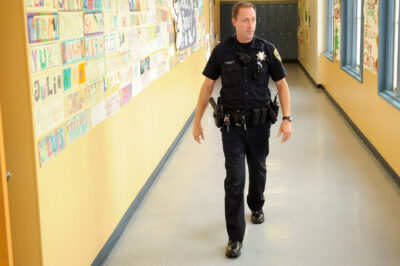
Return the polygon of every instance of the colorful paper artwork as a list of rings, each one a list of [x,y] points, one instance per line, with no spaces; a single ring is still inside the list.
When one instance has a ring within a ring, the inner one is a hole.
[[[372,72],[372,73],[377,74],[378,68],[378,46],[379,48],[378,39],[378,34],[379,30],[378,23],[378,0],[365,0],[364,5],[364,63],[364,67]]]
[[[36,137],[39,137],[56,126],[64,121],[64,110],[63,99],[62,97],[58,97],[39,106],[34,108],[35,125],[36,133]]]
[[[102,34],[101,36],[97,36],[88,38],[85,38],[85,55],[86,59],[89,59],[104,54],[104,39]]]
[[[45,165],[50,159],[56,156],[59,152],[65,148],[67,139],[66,138],[66,129],[65,125],[55,130],[51,133],[45,137],[40,140],[38,145],[39,153],[39,157],[41,166]]]
[[[27,13],[27,21],[28,37],[29,43],[36,43],[48,41],[59,40],[59,24],[58,17],[57,13]]]
[[[26,0],[26,6],[29,11],[38,10],[56,10],[57,8],[57,0]]]
[[[67,139],[68,145],[72,143],[76,140],[81,137],[89,131],[90,127],[90,110],[88,109],[80,113],[68,121],[66,125],[67,133]]]
[[[62,61],[64,65],[79,61],[83,59],[84,57],[84,52],[83,39],[75,39],[77,40],[72,40],[63,42],[61,46],[62,56]]]
[[[341,26],[341,0],[334,0],[334,44],[333,51],[334,49],[334,54],[337,60],[340,60],[340,46]]]
[[[139,0],[129,0],[129,7],[130,11],[139,11]]]
[[[34,73],[52,68],[60,65],[61,61],[61,54],[60,45],[55,42],[52,43],[33,46],[30,46],[29,50],[29,54],[31,63],[31,72]]]
[[[98,56],[100,57],[96,57],[87,61],[86,62],[86,69],[85,67],[86,73],[86,80],[90,82],[91,81],[95,80],[104,76],[105,75],[105,71],[104,56]]]
[[[85,35],[93,35],[98,34],[103,32],[103,13],[85,13],[84,20],[84,31]]]
[[[103,11],[116,11],[117,7],[117,0],[103,0]]]
[[[120,80],[121,86],[126,86],[124,85],[130,82],[131,82],[132,76],[132,69],[131,67],[127,67],[127,68],[122,69],[118,72],[120,72],[119,77],[120,75]]]
[[[33,91],[32,96],[33,94],[34,103],[37,104],[56,97],[63,94],[63,82],[61,70],[55,70],[38,75],[32,77],[32,87]]]
[[[63,77],[64,91],[66,91],[72,88],[75,88],[80,85],[84,83],[86,80],[85,63],[80,63],[78,64],[74,64],[67,67],[63,69]]]
[[[60,39],[65,40],[78,38],[83,37],[84,33],[83,20],[83,13],[81,12],[60,12],[59,14],[60,30]]]
[[[110,33],[104,35],[104,41],[105,53],[110,53],[116,51],[117,48],[119,44],[119,38],[118,33]]]
[[[118,112],[120,108],[120,98],[118,90],[117,92],[116,92],[105,99],[104,105],[105,109],[105,117],[108,118]]]
[[[118,10],[125,11],[129,11],[130,8],[129,5],[130,4],[128,0],[118,0],[118,2],[117,6]]]
[[[102,11],[102,0],[83,0],[83,7],[85,11]]]
[[[104,79],[104,91],[105,95],[109,95],[117,90],[118,90],[120,82],[119,77],[119,70],[115,71],[106,75]]]
[[[82,0],[57,0],[58,2],[58,9],[61,11],[79,11],[83,9],[82,2]],[[37,1],[39,0],[34,0]]]
[[[175,55],[175,34],[171,11],[175,1],[180,15],[180,27],[189,30],[179,38],[185,44],[199,47],[205,35],[205,22],[192,26],[192,20],[202,21],[202,0],[191,1],[186,0],[24,0],[26,8],[27,38],[31,71],[32,100],[34,107],[35,134],[38,139],[40,162],[42,166],[71,143],[85,134],[92,128],[114,114],[144,88],[171,68],[175,64],[179,64],[179,55]],[[184,57],[190,54],[189,48],[179,53]]]
[[[127,85],[120,89],[120,105],[121,107],[125,105],[131,100],[132,96],[132,85],[131,83]]]
[[[87,107],[88,107],[89,99],[87,94],[85,88],[80,88],[80,89],[69,94],[64,97],[64,107],[65,117],[67,117],[79,112]]]
[[[89,105],[97,104],[99,101],[103,99],[104,91],[104,83],[103,79],[99,79],[99,80],[93,82],[89,84],[85,87],[85,94],[88,95],[88,99]]]
[[[118,17],[116,13],[105,13],[103,14],[104,24],[104,32],[107,33],[113,32],[118,30]]]

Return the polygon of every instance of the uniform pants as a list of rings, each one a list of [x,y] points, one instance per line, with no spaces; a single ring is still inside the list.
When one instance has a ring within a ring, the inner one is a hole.
[[[264,204],[264,194],[266,179],[266,158],[269,152],[270,122],[252,126],[248,126],[246,131],[243,127],[230,126],[228,133],[226,127],[221,128],[222,136],[223,148],[225,159],[226,177],[224,182],[225,196],[225,213],[226,223],[229,240],[238,241],[243,241],[245,229],[244,206],[245,168],[245,157],[247,160],[249,175],[249,184],[247,198],[247,204],[252,211],[256,211],[262,208]]]

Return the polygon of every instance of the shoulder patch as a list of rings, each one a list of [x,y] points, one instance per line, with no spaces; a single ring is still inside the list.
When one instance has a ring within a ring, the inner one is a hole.
[[[282,61],[280,55],[277,49],[275,47],[274,51],[274,55],[281,63]]]

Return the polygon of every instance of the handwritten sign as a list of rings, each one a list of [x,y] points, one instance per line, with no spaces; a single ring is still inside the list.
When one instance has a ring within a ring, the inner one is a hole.
[[[83,6],[85,11],[102,11],[102,0],[83,0]]]
[[[379,15],[378,12],[378,7],[379,3],[375,0],[366,0],[364,3],[364,61],[364,67],[372,72],[372,73],[377,74],[378,60],[378,31],[379,33],[378,20]]]
[[[117,0],[103,0],[103,11],[116,11],[117,7]]]
[[[120,108],[120,98],[118,90],[117,92],[116,92],[105,99],[104,108],[105,106],[105,117],[108,118],[118,112]]]
[[[91,81],[95,80],[104,76],[105,72],[104,56],[99,56],[87,61],[86,64],[86,79],[87,81]]]
[[[118,0],[118,9],[122,11],[129,11],[129,4],[128,0]]]
[[[53,43],[35,46],[31,46],[29,49],[29,53],[31,64],[31,73],[35,73],[39,71],[46,70],[60,65],[61,61],[61,56],[60,45],[55,42]]]
[[[67,117],[76,113],[82,110],[87,107],[88,107],[89,100],[85,88],[80,88],[80,89],[65,96],[64,98],[65,116]]]
[[[82,10],[82,0],[57,0],[58,2],[58,9],[61,11],[75,11]]]
[[[60,39],[65,40],[69,39],[73,39],[83,37],[84,33],[83,20],[83,13],[81,12],[60,12],[59,14],[60,28]]]
[[[197,37],[196,28],[196,24],[194,4],[192,0],[178,0],[175,4],[175,8],[177,35],[176,45],[178,50],[181,50],[193,46],[196,42],[196,35]]]
[[[141,11],[145,11],[154,10],[155,8],[155,0],[139,0],[140,9]],[[192,1],[194,0],[190,0]]]
[[[26,5],[27,9],[31,11],[36,10],[55,10],[57,9],[57,5],[56,0],[26,0]]]
[[[118,17],[116,13],[105,13],[103,14],[104,24],[104,32],[107,33],[113,32],[118,30]]]
[[[89,38],[85,38],[85,55],[86,59],[89,59],[104,54],[104,39],[102,35],[101,36],[97,36]]]
[[[84,20],[84,25],[85,31],[84,29],[85,35],[92,35],[100,33],[104,32],[103,31],[103,14],[101,13],[85,13]]]
[[[103,99],[104,91],[104,83],[103,79],[99,79],[99,80],[93,82],[89,84],[85,87],[85,94],[88,95],[88,104],[91,105],[98,103],[99,101]]]
[[[39,157],[41,166],[45,165],[48,161],[54,157],[61,151],[65,148],[67,143],[66,134],[66,127],[62,126],[40,140],[38,145],[39,153]]]
[[[63,93],[63,88],[62,75],[61,70],[56,70],[44,73],[36,76],[32,76],[32,85],[33,93],[32,93],[35,104],[45,101],[60,95]]]
[[[130,67],[126,67],[128,68],[121,69],[120,72],[120,81],[123,86],[125,86],[125,84],[130,83],[132,78],[132,68]]]
[[[104,43],[105,51],[106,53],[110,53],[116,51],[117,47],[119,43],[119,38],[118,33],[110,33],[104,35]]]
[[[118,90],[120,82],[119,76],[119,72],[118,70],[107,74],[104,79],[104,89],[105,95],[109,95],[117,90]]]
[[[67,41],[62,43],[61,47],[62,53],[62,61],[64,65],[67,64],[73,63],[83,59],[84,58],[84,54],[83,39],[77,39],[75,40]]]
[[[122,30],[129,28],[131,25],[131,20],[130,13],[128,12],[119,12],[118,15],[118,27],[121,31]]]
[[[63,69],[63,77],[64,91],[66,91],[72,88],[75,88],[80,85],[84,83],[86,80],[85,63],[78,63],[80,64],[75,64],[70,66]]]
[[[90,127],[90,110],[88,109],[77,115],[68,121],[66,125],[67,130],[67,134],[68,144],[70,144],[87,133],[89,131]]]
[[[63,101],[62,97],[57,97],[59,98],[54,99],[39,106],[34,109],[35,124],[36,134],[36,138],[42,135],[64,121],[64,111],[63,113],[64,108]]]
[[[27,19],[28,39],[29,43],[35,43],[55,40],[59,39],[59,26],[58,17],[57,13],[27,13]]]
[[[131,100],[132,96],[132,85],[131,83],[127,85],[120,89],[120,107],[124,106],[125,105]]]

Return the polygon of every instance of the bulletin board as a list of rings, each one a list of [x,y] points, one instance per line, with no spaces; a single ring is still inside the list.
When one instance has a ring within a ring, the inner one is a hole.
[[[203,0],[35,0],[25,0],[26,23],[30,72],[35,133],[41,167],[93,128],[114,115],[152,82],[168,72],[192,53],[205,44],[205,28]]]

